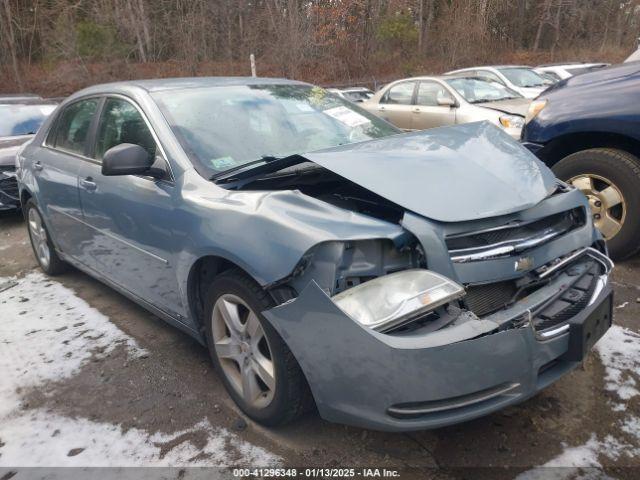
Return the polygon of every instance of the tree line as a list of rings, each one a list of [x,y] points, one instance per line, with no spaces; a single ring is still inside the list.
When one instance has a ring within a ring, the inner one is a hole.
[[[326,82],[347,82],[365,78],[410,74],[502,60],[574,60],[619,59],[635,48],[640,29],[640,0],[236,0],[0,0],[0,63],[0,90],[40,87],[59,93],[83,83],[141,76],[213,74],[247,74],[249,53],[255,53],[259,73]]]

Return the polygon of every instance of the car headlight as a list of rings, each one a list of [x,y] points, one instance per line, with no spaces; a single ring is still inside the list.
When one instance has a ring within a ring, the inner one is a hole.
[[[465,292],[464,288],[455,282],[441,275],[431,271],[422,269],[411,269],[378,277],[344,291],[332,297],[333,302],[343,311],[353,319],[365,326],[377,331],[384,330],[401,324],[414,317],[432,310],[439,306],[461,297]]]
[[[529,122],[533,119],[544,109],[547,104],[547,100],[535,100],[530,103],[527,114],[525,118],[525,123]]]
[[[522,128],[524,125],[524,118],[520,116],[516,115],[503,115],[499,117],[500,124],[505,128]]]

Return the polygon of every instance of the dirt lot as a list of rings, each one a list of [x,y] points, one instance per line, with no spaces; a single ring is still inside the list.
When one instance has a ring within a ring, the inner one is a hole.
[[[38,475],[28,466],[189,466],[372,467],[398,469],[402,478],[600,478],[599,473],[587,467],[602,467],[611,478],[639,478],[640,469],[640,355],[640,321],[640,258],[618,264],[614,275],[616,324],[585,362],[583,366],[524,404],[463,425],[411,434],[389,434],[329,424],[313,413],[294,425],[270,431],[242,417],[225,392],[209,362],[206,350],[186,335],[169,326],[114,291],[76,270],[51,280],[38,273],[21,217],[6,215],[0,218],[0,480]],[[177,471],[174,476],[182,478],[187,474]]]

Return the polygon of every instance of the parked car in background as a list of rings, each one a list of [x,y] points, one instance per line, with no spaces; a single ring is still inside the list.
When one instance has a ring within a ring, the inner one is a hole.
[[[533,70],[531,67],[525,66],[501,65],[503,66],[493,66],[471,67],[448,72],[444,75],[453,75],[470,76],[482,78],[500,83],[522,95],[523,97],[532,99],[536,97],[549,86],[552,82],[544,78]]]
[[[271,425],[292,421],[314,403],[326,420],[385,430],[417,430],[465,421],[523,401],[575,368],[611,324],[611,289],[607,280],[611,267],[600,234],[594,229],[585,197],[575,189],[566,189],[542,162],[498,128],[485,122],[407,134],[362,109],[313,85],[279,79],[251,78],[184,78],[114,83],[85,89],[68,98],[18,156],[18,180],[35,256],[45,273],[61,273],[66,261],[113,287],[208,346],[214,366],[232,398],[254,420]]]
[[[390,84],[377,92],[372,99],[362,104],[362,107],[405,130],[419,130],[436,127],[480,121],[488,121],[502,128],[513,137],[519,139],[524,120],[530,101],[514,91],[497,82],[471,77],[418,77],[399,80]]]
[[[32,101],[40,101],[44,100],[42,97],[36,94],[24,93],[19,94],[0,94],[0,103],[4,104],[13,103],[21,103],[27,101],[27,102]]]
[[[531,104],[522,138],[526,145],[562,179],[575,186],[587,195],[595,223],[607,240],[613,258],[625,258],[640,250],[640,63],[630,63],[611,67],[567,79],[547,91]]]
[[[633,62],[640,61],[640,47],[634,51],[631,55],[624,60],[624,63],[628,63]]]
[[[40,126],[50,113],[56,108],[56,104],[49,103],[37,96],[10,96],[2,95],[0,99],[0,211],[14,210],[19,209],[20,205],[18,194],[18,188],[15,176],[15,167],[16,153],[23,144],[31,140]]]
[[[539,74],[551,76],[556,81],[562,80],[573,76],[601,69],[609,66],[611,64],[605,63],[585,63],[576,62],[572,63],[567,63],[549,64],[541,65],[533,69]]]
[[[369,99],[374,95],[373,91],[367,88],[361,87],[352,87],[350,88],[332,88],[326,89],[329,91],[340,97],[355,103],[360,103],[365,101]]]

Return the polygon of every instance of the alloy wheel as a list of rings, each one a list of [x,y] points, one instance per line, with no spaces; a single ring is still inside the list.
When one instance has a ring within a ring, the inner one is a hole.
[[[38,211],[34,208],[30,208],[28,214],[28,220],[29,232],[33,247],[38,260],[42,266],[45,269],[49,266],[51,258],[51,254],[47,237],[47,234],[40,215]]]
[[[625,200],[620,190],[613,182],[606,178],[595,174],[583,174],[569,179],[568,182],[580,190],[587,196],[593,217],[594,224],[600,231],[605,239],[609,240],[619,233],[624,223],[627,209]]]
[[[224,294],[217,299],[212,312],[212,329],[215,352],[223,372],[232,387],[244,400],[250,407],[262,409],[268,406],[274,398],[276,388],[275,371],[271,349],[267,338],[260,322],[255,312],[240,298],[231,294]]]

